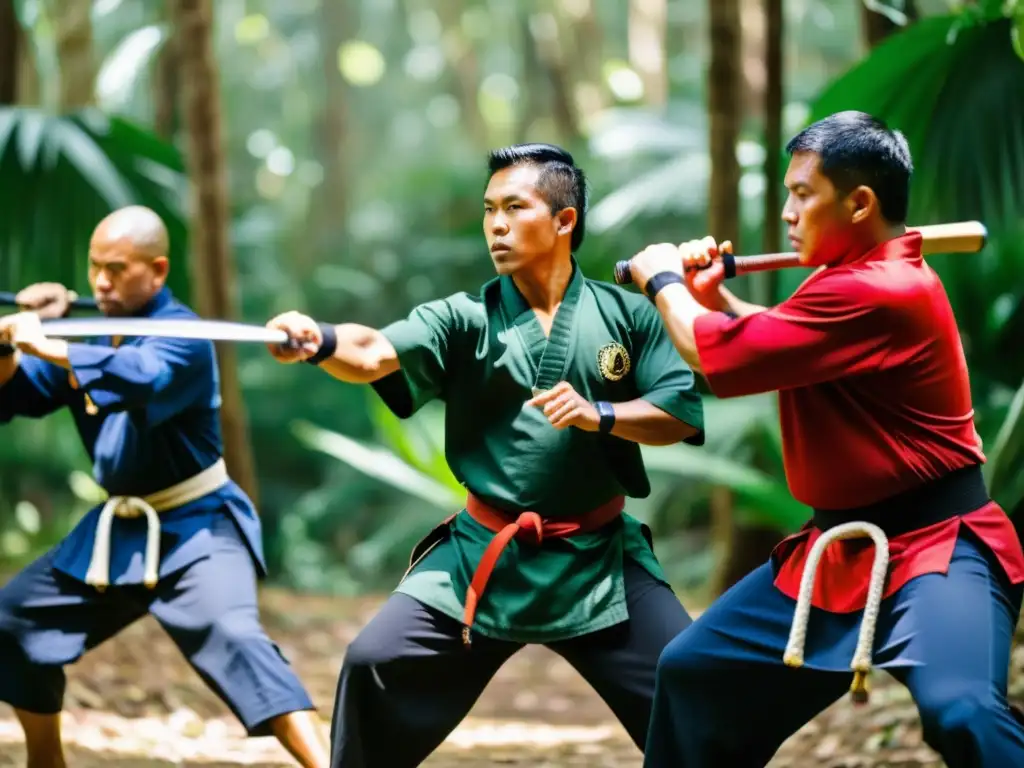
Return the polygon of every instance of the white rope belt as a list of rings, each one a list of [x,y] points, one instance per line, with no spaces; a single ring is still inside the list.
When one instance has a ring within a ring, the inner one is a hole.
[[[147,519],[147,533],[144,566],[144,584],[152,589],[158,580],[160,537],[160,524],[158,514],[184,505],[218,490],[229,481],[225,460],[221,458],[211,466],[194,476],[171,487],[143,497],[127,496],[115,496],[108,499],[99,515],[92,556],[85,581],[101,591],[109,585],[110,546],[111,532],[114,517],[125,518],[135,518],[145,515]]]
[[[784,663],[791,667],[801,667],[804,661],[804,651],[811,603],[818,566],[825,549],[835,541],[854,538],[871,537],[875,547],[875,556],[872,568],[866,604],[863,615],[855,652],[850,666],[855,675],[850,689],[853,701],[859,705],[868,701],[868,679],[872,666],[872,656],[876,626],[886,579],[889,561],[889,546],[886,534],[877,526],[869,523],[856,521],[839,525],[822,533],[811,548],[802,577],[788,644],[784,656]]]

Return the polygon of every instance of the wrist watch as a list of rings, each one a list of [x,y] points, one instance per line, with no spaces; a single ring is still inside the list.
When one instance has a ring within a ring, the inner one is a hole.
[[[610,433],[615,423],[615,412],[612,403],[605,401],[598,401],[593,404],[600,417],[599,424],[599,432],[603,434]]]

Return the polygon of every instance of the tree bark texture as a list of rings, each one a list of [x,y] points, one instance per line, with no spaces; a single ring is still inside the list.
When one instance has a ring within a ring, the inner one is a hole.
[[[204,318],[233,319],[237,314],[234,290],[236,283],[229,238],[230,220],[226,161],[223,149],[223,129],[220,93],[220,77],[213,50],[213,13],[211,0],[173,0],[175,32],[179,45],[179,74],[182,87],[182,115],[187,138],[186,161],[191,187],[190,265],[196,309]],[[225,455],[232,477],[253,500],[258,503],[258,491],[244,405],[240,389],[236,351],[232,344],[220,344],[218,350],[222,397],[221,418]]]
[[[94,45],[91,17],[92,0],[46,0],[45,7],[50,21],[53,26],[59,71],[59,90],[57,108],[63,115],[95,104],[95,87],[97,72],[97,63]]]

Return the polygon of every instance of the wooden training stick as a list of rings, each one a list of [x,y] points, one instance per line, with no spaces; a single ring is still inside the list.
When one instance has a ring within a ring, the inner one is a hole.
[[[863,613],[856,649],[850,667],[855,672],[851,688],[851,698],[856,705],[866,704],[869,697],[868,677],[872,667],[872,656],[876,626],[882,599],[889,561],[889,544],[884,532],[877,526],[870,523],[855,521],[836,526],[822,533],[812,547],[807,559],[802,577],[789,639],[783,658],[786,665],[794,668],[802,666],[811,603],[818,566],[825,549],[833,542],[849,538],[871,537],[875,547],[875,557],[872,568],[866,604]]]
[[[923,239],[921,252],[925,255],[941,253],[976,253],[985,246],[987,238],[987,228],[980,221],[963,221],[942,224],[907,227],[908,232],[920,232]],[[717,258],[724,262],[726,279],[754,272],[784,268],[804,266],[796,252],[778,253],[741,256],[722,254]],[[614,278],[617,284],[623,285],[632,283],[629,259],[615,263]],[[708,267],[696,267],[703,270]]]

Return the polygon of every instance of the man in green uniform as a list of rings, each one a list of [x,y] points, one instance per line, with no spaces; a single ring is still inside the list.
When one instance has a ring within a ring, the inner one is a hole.
[[[341,381],[370,384],[396,415],[407,418],[433,398],[446,402],[446,456],[453,473],[468,490],[466,509],[444,521],[413,552],[411,568],[379,613],[348,648],[339,683],[332,729],[332,768],[401,768],[418,765],[456,728],[499,667],[524,644],[544,644],[565,657],[606,701],[641,750],[645,744],[658,658],[664,646],[691,622],[669,586],[651,548],[649,530],[623,510],[625,497],[645,497],[650,491],[638,444],[703,443],[703,414],[692,371],[681,361],[649,300],[616,286],[584,278],[573,255],[584,238],[586,179],[567,152],[551,145],[520,145],[493,152],[484,203],[484,230],[498,277],[486,283],[478,295],[460,293],[416,307],[407,317],[379,331],[354,324],[331,326],[292,311],[267,323],[301,342],[301,349],[271,348],[278,361],[314,363]]]

